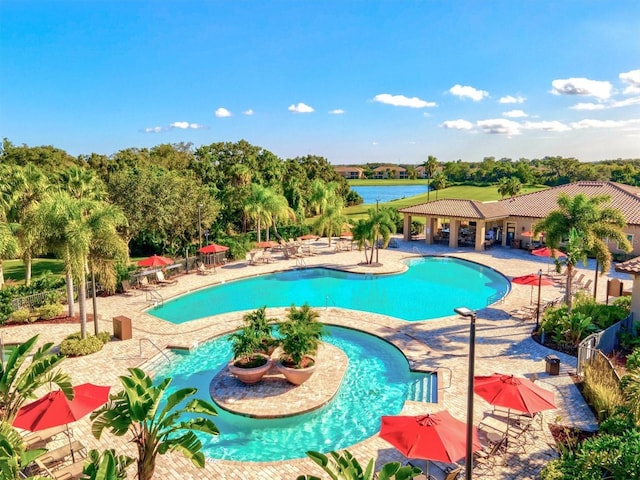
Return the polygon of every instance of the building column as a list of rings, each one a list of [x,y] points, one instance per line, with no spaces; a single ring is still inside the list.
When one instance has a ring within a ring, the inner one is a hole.
[[[485,243],[486,221],[478,221],[476,222],[475,245],[475,251],[484,251]]]
[[[411,239],[411,215],[405,213],[404,215],[403,230],[403,240],[406,241],[410,241]]]
[[[458,235],[460,224],[460,220],[454,219],[450,219],[450,223],[449,230],[450,228],[449,248],[458,248],[458,239],[459,233]]]
[[[434,221],[433,217],[428,216],[426,217],[425,226],[425,244],[429,245],[433,244],[434,226]]]

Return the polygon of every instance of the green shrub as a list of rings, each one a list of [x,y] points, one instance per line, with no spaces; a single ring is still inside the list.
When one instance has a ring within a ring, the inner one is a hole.
[[[60,349],[60,354],[71,357],[88,355],[99,351],[103,348],[104,342],[99,337],[88,335],[85,339],[81,339],[79,332],[68,336],[66,339],[61,342]]]
[[[111,336],[110,332],[104,331],[103,332],[99,332],[97,336],[102,342],[104,344],[105,344],[111,341]]]
[[[601,423],[599,427],[599,432],[615,435],[621,435],[628,430],[635,427],[635,420],[633,414],[625,407],[618,407],[612,415]]]
[[[13,322],[20,323],[26,323],[30,322],[31,318],[31,314],[30,310],[26,308],[22,308],[11,313],[11,319]]]
[[[50,304],[45,304],[41,306],[36,309],[36,313],[39,318],[46,320],[54,318],[61,314],[63,309],[62,305],[58,303],[54,303]]]
[[[614,299],[611,303],[615,306],[625,309],[628,315],[630,313],[631,303],[632,297],[628,295],[626,296],[618,297]]]
[[[627,356],[626,368],[630,370],[637,369],[640,367],[640,347],[636,347],[631,354]]]
[[[606,359],[601,356],[597,355],[591,362],[584,364],[584,383],[583,394],[588,404],[591,405],[600,421],[607,419],[615,413],[617,409],[625,404],[624,396],[617,377],[614,372],[610,367]]]
[[[640,347],[640,322],[634,322],[633,327],[633,332],[624,331],[620,331],[618,335],[620,342],[621,347],[627,351],[632,351]]]

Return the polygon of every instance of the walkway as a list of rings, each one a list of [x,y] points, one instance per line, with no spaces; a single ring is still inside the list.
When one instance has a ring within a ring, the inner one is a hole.
[[[550,351],[529,339],[532,325],[510,318],[507,312],[530,301],[531,287],[513,285],[513,289],[505,300],[478,312],[475,374],[480,375],[502,372],[526,375],[537,374],[541,385],[555,392],[559,409],[545,413],[545,421],[594,430],[598,425],[574,384],[570,374],[575,372],[575,358],[556,353],[561,360],[561,375],[551,377],[546,374],[544,358]],[[100,329],[112,331],[112,316],[125,315],[133,319],[133,340],[109,342],[101,352],[88,357],[68,359],[62,364],[76,385],[85,382],[119,385],[118,376],[126,374],[127,367],[140,366],[150,372],[154,363],[165,361],[154,346],[179,345],[187,347],[236,329],[241,324],[243,312],[228,313],[179,325],[170,324],[144,313],[149,303],[142,294],[137,296],[118,295],[99,299]],[[329,308],[321,310],[321,322],[358,328],[376,334],[398,345],[404,351],[413,369],[436,370],[440,371],[439,405],[430,407],[423,403],[407,402],[403,414],[414,414],[447,408],[458,419],[465,420],[469,325],[466,320],[455,315],[437,320],[409,323],[390,317],[358,311]],[[549,259],[530,256],[526,251],[496,248],[485,252],[475,252],[463,249],[453,251],[447,247],[398,241],[399,248],[380,251],[381,267],[365,267],[357,265],[364,259],[363,253],[356,251],[333,253],[324,238],[315,244],[319,254],[305,259],[307,266],[321,265],[353,271],[393,272],[403,269],[402,259],[421,254],[437,255],[446,254],[488,265],[510,277],[537,272],[539,268],[546,269]],[[323,472],[309,459],[270,463],[250,463],[210,460],[202,471],[179,455],[159,456],[156,477],[163,479],[294,479],[300,474],[314,474],[324,478]],[[180,277],[177,285],[163,287],[160,291],[164,299],[209,285],[258,274],[295,267],[295,260],[281,260],[271,264],[250,266],[243,261],[226,265],[212,275],[191,274]],[[555,454],[546,427],[527,452],[508,459],[507,466],[495,471],[491,477],[474,475],[478,478],[513,479],[538,479],[538,472]],[[67,334],[78,331],[78,325],[28,325],[2,329],[5,342],[23,341],[36,333],[41,333],[40,341],[60,342]],[[406,459],[386,442],[375,436],[348,449],[364,464],[376,457],[378,467],[389,461]],[[108,433],[98,442],[91,436],[89,419],[73,424],[75,436],[90,448],[115,448],[120,452],[134,453],[127,437],[115,438]],[[476,395],[474,423],[478,424],[490,406]],[[269,309],[268,316],[284,316],[284,309]],[[547,296],[560,294],[552,287],[546,287]],[[604,279],[600,279],[600,296],[604,295]]]

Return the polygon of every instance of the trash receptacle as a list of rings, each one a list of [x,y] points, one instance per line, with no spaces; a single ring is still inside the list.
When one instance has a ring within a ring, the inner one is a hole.
[[[113,317],[113,329],[115,337],[121,340],[127,340],[132,338],[132,330],[131,319],[127,317],[123,316]]]
[[[546,373],[553,375],[559,375],[560,365],[560,360],[557,356],[553,355],[547,355],[545,359],[546,361]]]

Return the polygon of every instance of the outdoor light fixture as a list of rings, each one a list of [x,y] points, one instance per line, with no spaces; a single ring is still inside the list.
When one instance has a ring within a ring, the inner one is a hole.
[[[201,209],[202,205],[203,204],[199,203],[197,204],[198,210],[198,220],[199,240],[199,248],[202,248],[202,234],[201,215]]]
[[[454,308],[454,310],[457,314],[470,320],[469,357],[468,382],[467,415],[466,448],[465,467],[467,480],[471,480],[472,476],[473,462],[473,406],[474,384],[475,341],[476,316],[476,312],[464,307]]]
[[[536,332],[538,331],[539,325],[540,310],[541,298],[541,294],[542,274],[542,269],[539,269],[538,274],[538,295],[536,313]]]

